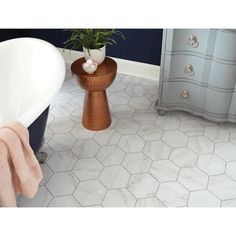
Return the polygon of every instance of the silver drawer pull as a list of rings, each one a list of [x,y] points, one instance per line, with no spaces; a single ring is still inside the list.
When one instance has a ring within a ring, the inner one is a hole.
[[[193,47],[196,48],[199,46],[199,42],[198,41],[197,36],[192,34],[192,35],[189,36],[188,40],[188,44]]]
[[[190,76],[194,75],[194,73],[193,66],[191,64],[187,64],[184,69],[184,71],[186,75],[190,75]]]
[[[185,90],[181,92],[181,97],[186,99],[187,98],[189,97],[189,92],[186,90]]]

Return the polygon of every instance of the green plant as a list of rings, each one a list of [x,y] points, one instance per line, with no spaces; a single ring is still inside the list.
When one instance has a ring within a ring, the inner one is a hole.
[[[103,47],[103,46],[116,44],[116,42],[113,36],[116,35],[120,37],[125,41],[125,37],[122,32],[114,29],[70,29],[69,31],[73,32],[72,33],[70,37],[67,41],[64,42],[65,48],[70,48],[71,50],[80,48],[81,46],[85,48],[89,51],[89,49],[99,49]]]

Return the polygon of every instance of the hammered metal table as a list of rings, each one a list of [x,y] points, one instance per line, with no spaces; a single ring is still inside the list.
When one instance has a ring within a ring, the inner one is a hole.
[[[85,61],[85,59],[81,58],[73,62],[71,66],[71,71],[77,82],[85,91],[84,103],[83,110],[82,123],[85,128],[96,131],[105,129],[109,127],[111,123],[111,117],[107,97],[106,93],[106,89],[111,85],[115,78],[117,70],[117,66],[116,62],[112,59],[108,57],[106,57],[103,63],[99,65],[96,71],[92,74],[88,74],[83,70],[82,65]]]

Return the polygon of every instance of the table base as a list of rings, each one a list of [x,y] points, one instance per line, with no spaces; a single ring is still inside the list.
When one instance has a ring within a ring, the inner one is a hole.
[[[109,127],[111,123],[111,117],[110,113],[109,108],[106,92],[105,90],[101,91],[86,91],[84,101],[82,123],[84,127],[90,130],[97,131],[105,129]]]

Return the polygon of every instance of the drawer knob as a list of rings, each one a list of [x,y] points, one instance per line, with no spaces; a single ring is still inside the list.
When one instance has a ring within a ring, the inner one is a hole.
[[[191,64],[187,64],[184,69],[185,74],[188,75],[192,76],[194,73],[193,66]]]
[[[196,48],[198,47],[199,43],[197,37],[197,36],[192,34],[192,35],[189,36],[188,40],[188,44],[193,47]]]
[[[186,99],[187,98],[189,97],[189,92],[186,90],[185,90],[181,92],[181,97]]]

